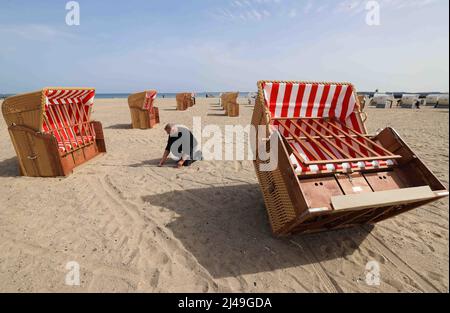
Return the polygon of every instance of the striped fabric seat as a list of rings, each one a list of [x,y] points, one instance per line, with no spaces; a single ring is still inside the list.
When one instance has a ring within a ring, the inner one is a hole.
[[[43,119],[43,132],[53,135],[57,140],[60,153],[66,153],[95,142],[95,132],[90,122],[91,107],[94,101],[95,93],[94,89],[49,89],[44,91],[45,111]]]
[[[394,161],[390,160],[385,161],[383,160],[368,162],[358,162],[335,164],[318,165],[304,166],[296,156],[292,154],[290,158],[297,174],[301,175],[302,174],[311,173],[315,174],[322,173],[328,173],[341,172],[348,173],[357,170],[365,170],[382,168],[389,167],[394,165]],[[305,149],[303,149],[298,143],[293,143],[293,148],[296,149],[305,160],[310,161],[314,159],[310,153]],[[312,143],[307,142],[306,145],[326,160],[330,160],[331,158],[323,153],[321,149]],[[320,141],[320,143],[333,151],[337,157],[344,158],[339,152],[334,149],[324,141]]]
[[[307,162],[332,160],[331,154],[337,159],[346,159],[344,154],[353,158],[369,158],[374,155],[365,147],[369,144],[361,138],[358,139],[361,144],[346,138],[344,143],[332,137],[343,135],[343,131],[350,135],[352,130],[362,134],[367,134],[365,127],[359,116],[359,110],[353,86],[348,84],[267,82],[263,86],[265,102],[272,118],[290,118],[284,122],[277,120],[272,121],[272,128],[277,130],[286,138],[297,136],[302,138],[302,143],[306,148],[291,139],[288,144],[298,153],[290,156],[292,162],[298,174],[341,172],[347,172],[393,166],[396,162],[392,160],[376,160],[369,162],[351,162],[338,164],[306,165],[303,160]],[[376,147],[370,146],[371,150],[381,155],[387,155]],[[305,134],[315,138],[315,142],[307,139]],[[320,135],[331,137],[327,141],[321,139]],[[320,124],[314,123],[311,119],[316,119]]]

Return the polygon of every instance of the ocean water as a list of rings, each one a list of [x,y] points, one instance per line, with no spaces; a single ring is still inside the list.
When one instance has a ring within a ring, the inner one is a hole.
[[[127,98],[131,94],[121,93],[97,93],[95,97],[101,99],[122,98]],[[219,96],[221,92],[201,92],[199,93],[195,93],[197,98],[205,98],[207,94],[208,96],[209,97],[219,97]],[[176,98],[176,93],[158,93],[158,98]],[[246,97],[247,96],[249,92],[240,92],[240,96],[242,97]]]
[[[96,93],[96,98],[99,99],[126,99],[131,94],[127,93]],[[197,98],[205,98],[208,93],[208,97],[219,97],[219,96],[221,92],[202,92],[198,93],[195,93]],[[176,93],[158,93],[158,98],[176,98]],[[0,99],[3,99],[13,95],[14,94],[0,94]],[[240,92],[240,97],[247,97],[247,96],[249,92]]]

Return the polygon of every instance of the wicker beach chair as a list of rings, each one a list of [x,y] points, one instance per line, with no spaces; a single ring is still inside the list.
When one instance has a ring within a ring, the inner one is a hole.
[[[372,97],[371,105],[372,105],[379,109],[389,109],[393,108],[394,104],[396,101],[393,95],[385,94],[374,94],[373,99]]]
[[[368,107],[370,104],[370,100],[368,96],[364,95],[358,95],[358,99],[360,104],[361,111],[365,111],[363,110]]]
[[[416,109],[417,107],[417,103],[421,104],[420,103],[419,95],[417,94],[404,94],[399,102],[399,106],[402,108],[407,109]]]
[[[226,92],[228,93],[223,93],[221,97],[221,103],[222,107],[225,111],[225,114],[230,117],[235,117],[239,116],[239,105],[237,101],[238,95],[239,97],[239,92]]]
[[[191,93],[178,93],[176,96],[177,106],[177,110],[180,111],[184,111],[193,106],[193,102],[192,95]]]
[[[369,135],[364,124],[355,90],[350,83],[323,83],[260,81],[258,85],[259,92],[251,123],[258,129],[257,139],[254,149],[256,153],[255,169],[261,187],[273,233],[280,236],[296,233],[310,233],[366,224],[373,224],[392,217],[447,196],[447,190],[392,128],[387,128],[373,136]],[[276,159],[275,167],[270,167],[271,160],[262,161],[260,156],[263,149],[271,152]],[[270,148],[270,142],[277,142],[277,155]]]
[[[101,122],[91,121],[91,112],[94,101],[95,90],[83,88],[57,88],[47,88],[36,92],[9,97],[3,102],[2,111],[5,120],[18,158],[21,174],[25,176],[38,177],[46,177],[67,176],[79,165],[106,151]]]
[[[435,107],[435,108],[444,109],[448,109],[449,107],[449,95],[447,94],[440,96],[438,101]]]
[[[144,92],[136,93],[129,96],[128,101],[129,106],[131,115],[132,123],[132,127],[136,129],[149,129],[153,128],[160,123],[159,114],[159,109],[154,106],[154,102],[157,96],[157,91],[146,91]]]

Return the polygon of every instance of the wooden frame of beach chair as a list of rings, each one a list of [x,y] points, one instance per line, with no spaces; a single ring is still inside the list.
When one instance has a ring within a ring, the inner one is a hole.
[[[385,94],[375,94],[372,99],[371,104],[377,108],[378,109],[392,109],[394,105],[395,100],[393,96]]]
[[[91,121],[91,113],[95,95],[95,90],[91,88],[68,88],[57,87],[48,88],[35,92],[9,97],[3,102],[2,113],[7,124],[10,136],[18,158],[21,175],[35,177],[49,177],[66,176],[72,173],[73,169],[100,154],[106,152],[106,149],[101,122]]]
[[[435,107],[435,108],[442,109],[448,109],[449,107],[449,96],[448,94],[444,94],[442,95],[441,95]]]
[[[296,233],[311,233],[367,224],[374,224],[447,196],[448,192],[444,186],[423,163],[393,128],[387,128],[376,135],[369,135],[364,124],[356,92],[350,83],[275,81],[259,81],[258,86],[258,97],[251,123],[257,128],[257,139],[253,145],[256,158],[254,165],[264,198],[272,230],[275,235],[284,236]],[[270,161],[260,155],[266,150],[271,156]],[[271,149],[271,142],[276,142],[276,149]]]
[[[154,102],[157,96],[157,91],[151,90],[147,91],[133,94],[128,97],[128,103],[130,110],[132,123],[132,127],[136,129],[149,129],[153,128],[160,123],[159,114],[159,109],[154,106]]]
[[[179,93],[176,95],[177,109],[179,111],[184,111],[193,106],[193,102],[192,95],[191,93]]]
[[[369,102],[369,100],[367,96],[365,95],[358,95],[358,99],[360,104],[360,107],[361,111],[365,111],[363,110],[368,106]]]
[[[228,92],[222,94],[221,99],[222,108],[225,110],[225,115],[229,116],[230,117],[238,117],[239,115],[239,105],[237,101],[239,94],[239,92]]]
[[[416,104],[418,101],[420,105],[420,99],[418,94],[404,94],[399,102],[399,106],[402,108],[407,109],[413,109],[417,108]]]

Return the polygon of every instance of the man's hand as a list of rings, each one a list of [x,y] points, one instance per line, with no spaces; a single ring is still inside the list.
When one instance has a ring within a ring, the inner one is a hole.
[[[168,158],[170,152],[166,150],[164,153],[162,158],[158,166],[159,167],[165,166],[164,165]]]
[[[184,163],[184,160],[180,160],[179,163],[178,161],[175,167],[179,169],[183,167]]]

